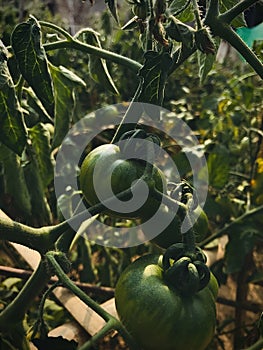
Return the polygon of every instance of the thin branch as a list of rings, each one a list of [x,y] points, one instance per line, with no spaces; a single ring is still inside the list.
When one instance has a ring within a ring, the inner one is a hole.
[[[222,14],[219,15],[218,19],[225,23],[230,24],[234,19],[248,8],[257,2],[259,1],[257,0],[244,0],[242,1],[241,1],[231,8]]]

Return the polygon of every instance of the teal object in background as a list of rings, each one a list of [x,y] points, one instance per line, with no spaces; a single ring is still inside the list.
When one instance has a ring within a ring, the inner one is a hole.
[[[250,27],[240,27],[236,29],[237,34],[243,39],[250,48],[254,47],[253,46],[254,41],[261,40],[263,40],[263,22],[254,27],[248,28]]]

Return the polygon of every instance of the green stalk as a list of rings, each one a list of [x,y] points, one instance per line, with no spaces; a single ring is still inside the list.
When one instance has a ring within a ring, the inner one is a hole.
[[[52,230],[52,226],[50,226],[39,228],[34,228],[17,222],[10,219],[0,218],[0,240],[7,240],[16,243],[24,245],[41,253],[45,252],[49,249],[52,244],[50,241],[50,231]]]
[[[87,44],[73,38],[73,40],[62,40],[51,43],[45,44],[43,45],[46,51],[49,51],[59,49],[74,49],[90,54],[92,54],[98,57],[108,60],[126,67],[137,73],[142,66],[140,63],[129,58],[107,50]]]
[[[225,23],[218,17],[210,17],[207,15],[205,22],[210,28],[213,34],[214,35],[220,37],[232,45],[244,58],[258,74],[263,79],[263,66],[261,62],[255,54],[246,44],[234,30],[229,25]]]
[[[230,24],[237,16],[243,12],[252,5],[259,1],[257,0],[245,0],[241,1],[225,12],[223,14],[219,15],[218,20],[219,18],[222,22]]]
[[[6,331],[14,325],[22,321],[24,318],[26,312],[37,295],[43,290],[45,286],[48,282],[51,276],[51,272],[48,272],[46,268],[46,261],[41,260],[37,268],[34,272],[30,277],[14,300],[0,313],[0,329]]]
[[[93,337],[90,342],[89,342],[80,349],[85,350],[90,349],[94,342],[100,339],[107,333],[111,330],[115,329],[119,331],[127,342],[127,343],[133,345],[129,348],[136,350],[135,344],[133,340],[117,319],[110,314],[92,299],[84,292],[74,284],[62,269],[56,259],[54,254],[57,254],[54,252],[47,252],[46,257],[56,272],[56,274],[63,286],[67,288],[73,293],[88,306],[93,310],[107,322],[106,326],[102,328],[102,330]]]

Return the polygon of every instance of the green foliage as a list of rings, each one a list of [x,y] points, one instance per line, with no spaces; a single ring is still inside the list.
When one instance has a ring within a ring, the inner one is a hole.
[[[262,137],[262,85],[259,77],[263,73],[251,50],[241,46],[240,53],[247,52],[251,64],[246,64],[237,57],[235,61],[226,60],[223,65],[215,61],[220,39],[216,27],[209,25],[197,30],[198,24],[193,1],[168,1],[162,10],[156,8],[141,20],[135,19],[131,30],[123,31],[116,25],[133,12],[134,4],[119,4],[114,0],[107,0],[107,5],[114,18],[113,23],[108,12],[103,13],[101,21],[93,29],[83,29],[74,38],[62,29],[62,21],[58,25],[42,22],[50,17],[42,8],[36,9],[34,1],[27,5],[25,12],[33,12],[34,17],[18,19],[17,1],[12,1],[0,10],[0,22],[5,27],[1,35],[0,60],[0,207],[15,220],[39,227],[53,224],[64,219],[57,209],[57,204],[66,206],[70,217],[76,213],[78,188],[73,188],[59,198],[55,198],[53,179],[56,153],[71,126],[89,113],[103,106],[134,99],[138,101],[162,105],[172,112],[161,121],[167,129],[178,132],[176,122],[177,118],[184,120],[199,138],[200,148],[206,152],[209,177],[209,191],[205,207],[209,222],[210,237],[206,238],[204,244],[216,245],[220,236],[227,235],[229,239],[218,276],[240,273],[246,268],[244,263],[262,241],[261,227],[262,223],[263,160]],[[114,287],[121,272],[135,256],[158,250],[150,243],[124,250],[104,248],[78,236],[69,254],[73,264],[73,269],[80,281]],[[182,150],[161,135],[161,140],[179,166],[180,176],[191,182],[192,178],[191,167]],[[121,122],[119,111],[109,107],[107,115],[101,116],[99,112],[89,115],[89,134],[99,122],[108,127],[113,121]],[[1,300],[5,306],[21,288],[21,280],[7,279],[1,286]],[[56,327],[55,318],[61,322],[66,318],[61,308],[52,302],[47,302],[45,313],[50,327]],[[52,348],[74,349],[77,345],[60,339],[48,338],[35,343],[39,349],[48,346]],[[131,220],[123,221],[100,214],[99,219],[107,225],[124,225],[130,227],[138,223]],[[108,129],[89,145],[88,151],[104,141],[111,142],[114,130]],[[220,13],[228,12],[241,2],[233,0],[220,0],[219,6]],[[239,13],[230,24],[236,28],[244,25],[243,14]],[[0,347],[12,349],[14,340],[10,337],[1,339]],[[262,273],[251,273],[250,283],[262,283]],[[257,44],[252,48],[260,58],[262,54],[262,44]],[[77,141],[67,145],[69,153],[76,151]],[[101,234],[105,241],[109,233],[106,228]],[[68,169],[60,169],[61,173],[67,173]],[[197,156],[199,149],[193,149]],[[230,39],[230,44],[236,44]]]

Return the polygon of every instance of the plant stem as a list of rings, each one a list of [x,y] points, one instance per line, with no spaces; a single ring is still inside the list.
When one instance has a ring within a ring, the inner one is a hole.
[[[45,286],[48,282],[51,276],[51,272],[48,272],[46,268],[46,261],[41,260],[37,268],[25,284],[19,293],[16,297],[0,314],[0,329],[8,331],[9,327],[23,320],[24,316],[30,305],[34,300],[37,295],[43,290]]]
[[[91,308],[100,316],[107,322],[113,318],[113,316],[112,316],[100,306],[84,292],[74,284],[61,268],[54,255],[54,252],[47,252],[46,257],[55,270],[58,277],[61,283],[73,293],[77,296],[86,304]]]
[[[53,29],[64,36],[68,41],[72,41],[73,39],[73,38],[67,31],[60,27],[52,23],[44,21],[38,21],[41,26],[47,27]]]
[[[261,62],[256,55],[246,44],[240,37],[231,27],[221,24],[219,27],[221,28],[219,36],[223,39],[229,42],[244,58],[252,67],[258,74],[263,80],[263,66]]]
[[[40,228],[34,228],[17,222],[10,219],[0,218],[0,240],[6,240],[14,242],[20,244],[24,245],[41,253],[45,253],[49,249],[52,244],[50,241],[50,231],[52,230],[52,226],[48,226]]]
[[[86,53],[95,55],[96,56],[113,62],[124,66],[130,69],[136,73],[143,66],[139,63],[129,58],[107,50],[87,44],[80,41],[76,39],[70,41],[66,40],[62,40],[51,43],[45,44],[43,45],[46,51],[49,51],[59,49],[75,49]]]
[[[259,0],[244,0],[239,2],[231,8],[222,14],[220,14],[218,18],[223,22],[230,24],[237,16],[243,12],[252,5],[256,3]]]
[[[135,344],[133,340],[123,327],[119,321],[105,310],[84,292],[75,285],[65,273],[62,269],[54,256],[55,252],[47,252],[46,257],[55,270],[58,277],[61,283],[84,302],[88,306],[93,310],[107,322],[106,326],[96,335],[91,340],[89,343],[85,345],[80,349],[85,350],[90,349],[94,342],[100,339],[107,333],[111,330],[115,329],[119,331],[125,339],[127,343],[133,345]],[[132,348],[136,349],[135,347]]]
[[[201,242],[199,245],[201,246],[199,247],[204,247],[211,242],[216,239],[222,236],[223,235],[233,226],[241,222],[249,217],[254,216],[252,215],[258,214],[262,211],[263,213],[263,205],[246,212],[242,215],[237,218],[233,221],[226,225],[221,229],[217,231],[217,232]]]

